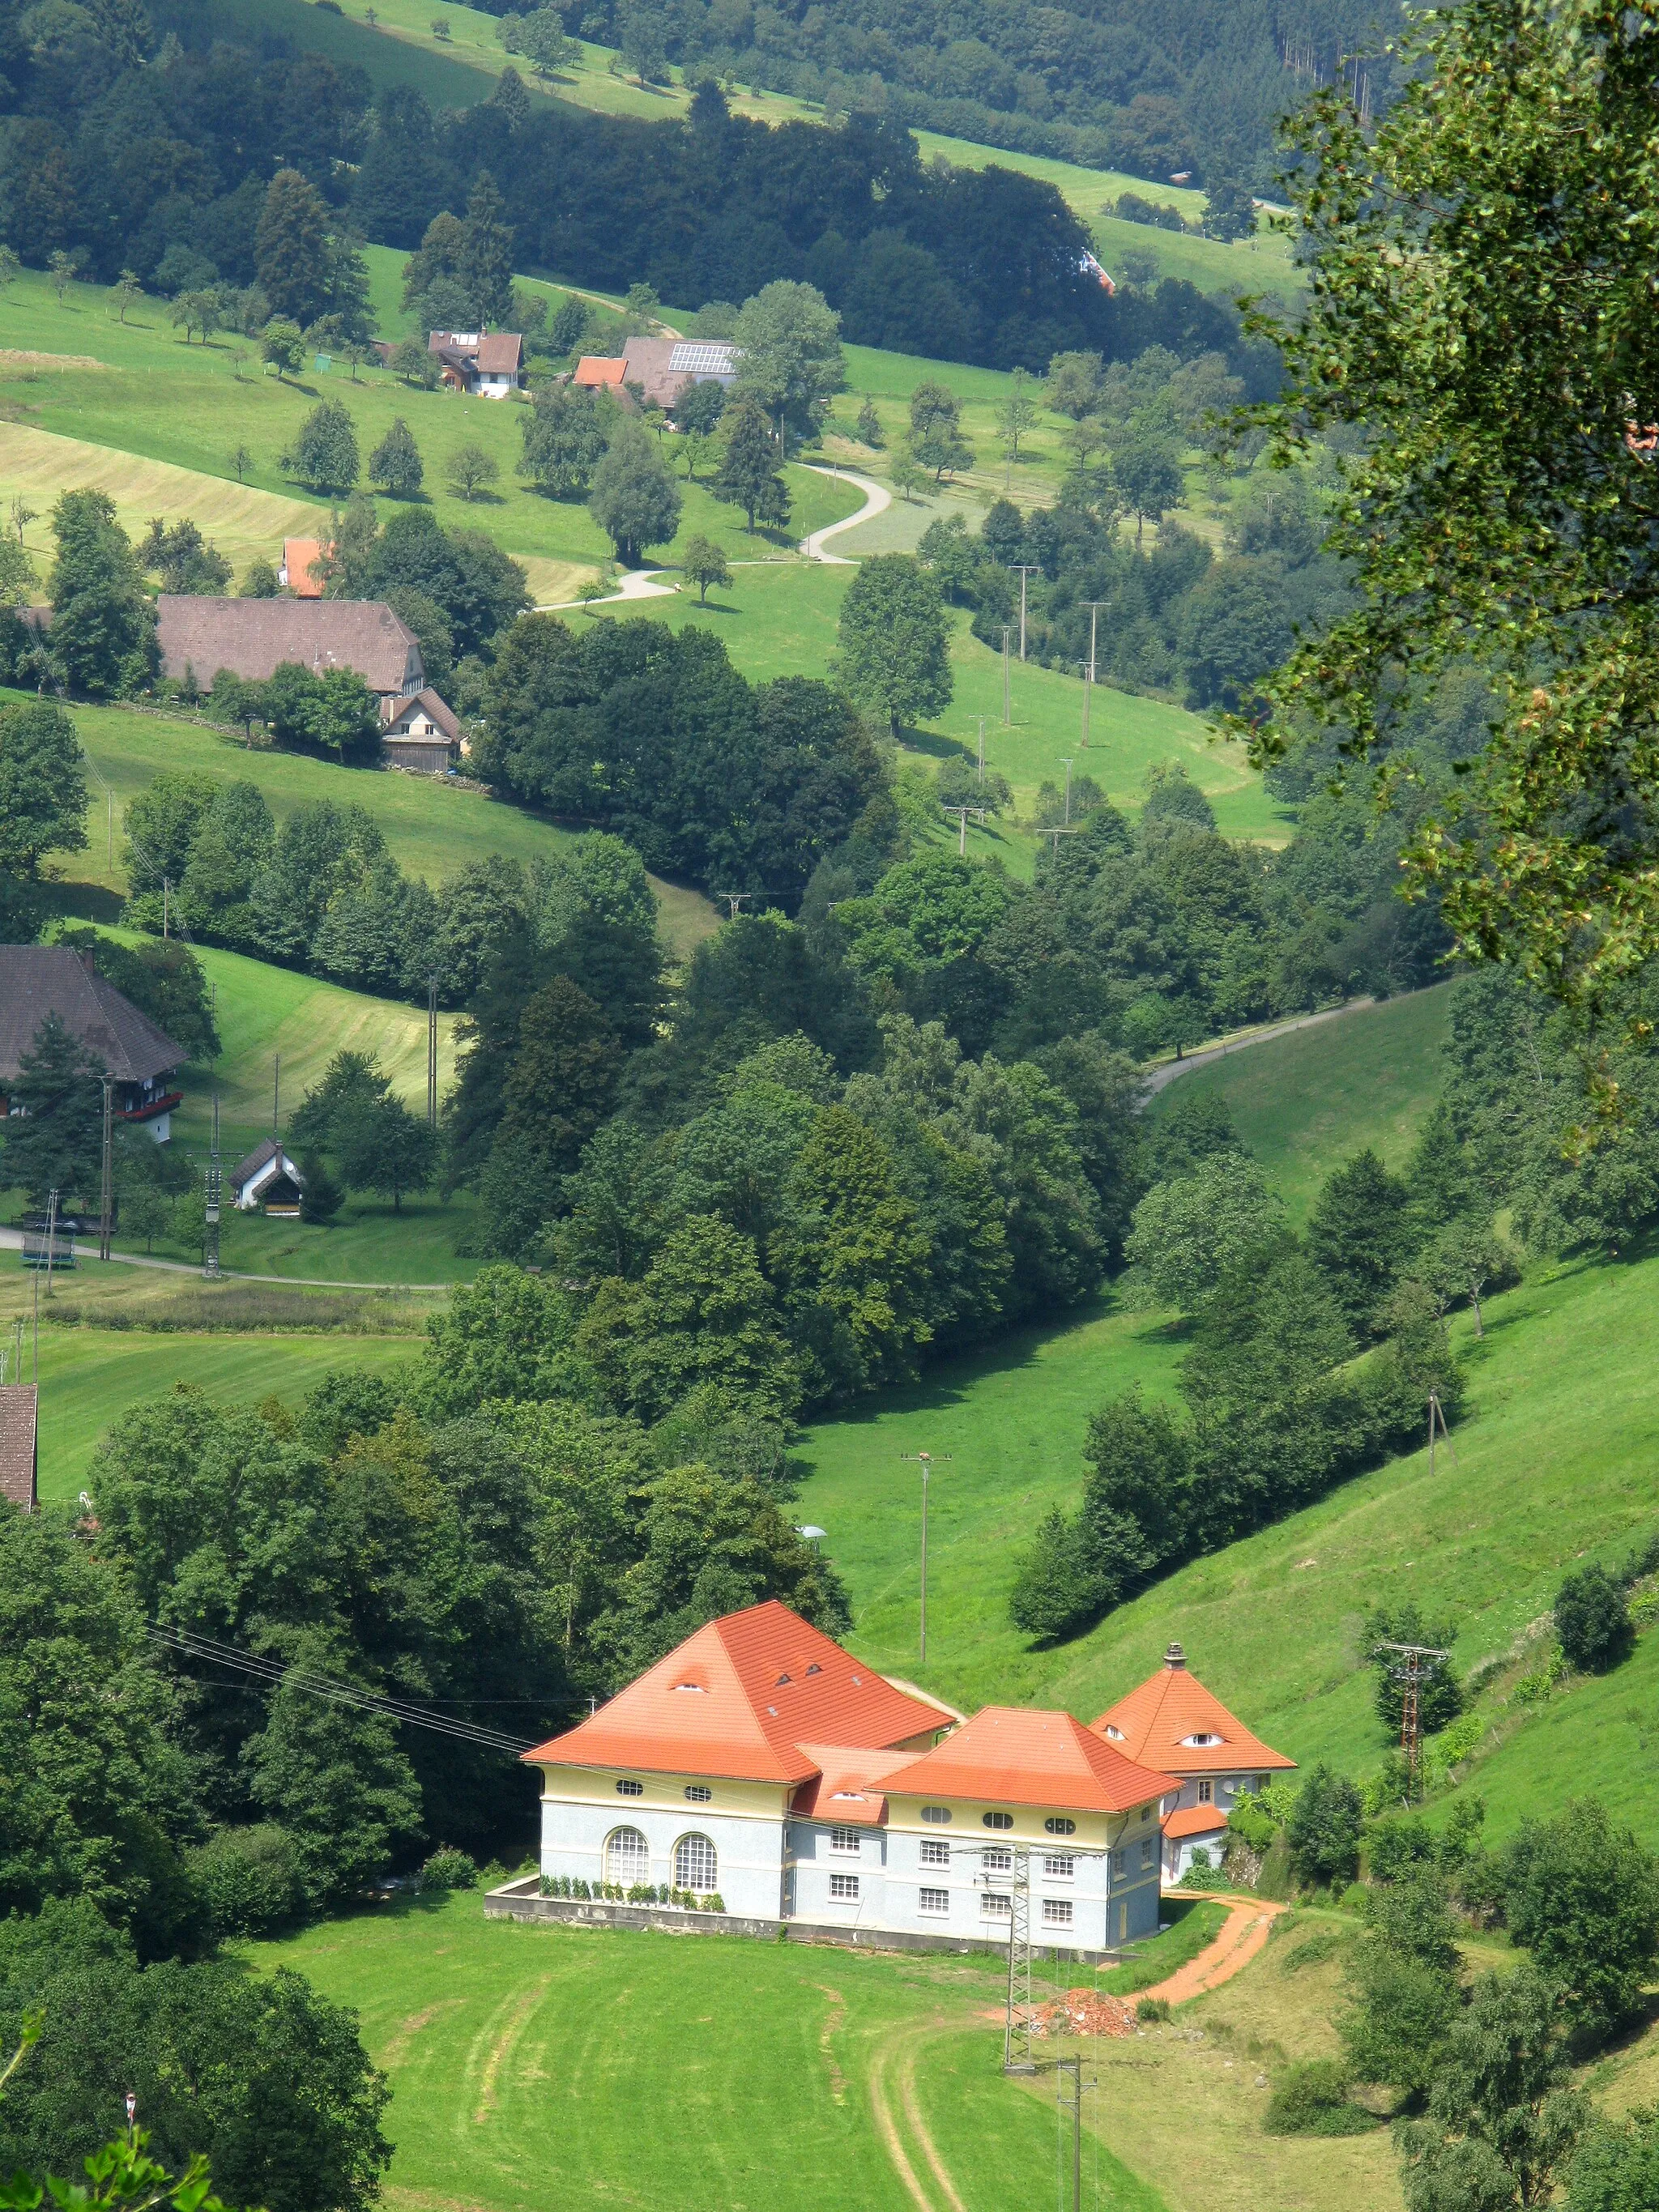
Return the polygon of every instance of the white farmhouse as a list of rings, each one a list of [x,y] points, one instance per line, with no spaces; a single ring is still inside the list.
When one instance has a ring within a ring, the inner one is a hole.
[[[587,1895],[609,1884],[635,1904],[688,1892],[732,1917],[852,1942],[895,1938],[920,1948],[1007,1940],[1016,1851],[1029,1864],[1032,1940],[1063,1950],[1095,1954],[1154,1932],[1158,1921],[1158,1804],[1178,1786],[1170,1774],[1144,1768],[1066,1713],[991,1706],[953,1729],[948,1713],[888,1680],[774,1600],[711,1622],[580,1725],[525,1755],[543,1775],[542,1888]]]

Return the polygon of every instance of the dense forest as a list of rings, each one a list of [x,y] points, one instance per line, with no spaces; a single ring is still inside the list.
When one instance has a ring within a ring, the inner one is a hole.
[[[185,26],[200,46],[160,40],[140,11],[111,6],[51,14],[0,8],[0,236],[33,266],[59,253],[87,276],[110,283],[125,268],[160,291],[231,285],[307,326],[332,314],[345,341],[362,335],[367,292],[355,240],[416,247],[434,215],[462,209],[484,172],[500,185],[520,266],[620,290],[643,280],[682,307],[744,300],[777,278],[811,281],[841,313],[850,340],[936,354],[945,331],[962,359],[1040,370],[1054,353],[1078,348],[1127,359],[1154,343],[1191,353],[1182,331],[1206,305],[1191,285],[1167,284],[1136,304],[1110,298],[1083,266],[1089,235],[1052,185],[1000,168],[967,172],[923,163],[908,128],[862,110],[836,125],[796,122],[777,129],[732,115],[713,82],[700,87],[687,125],[599,115],[561,103],[532,112],[519,85],[469,110],[432,112],[416,93],[393,88],[374,100],[364,74],[308,54],[253,52],[211,40],[205,20]],[[272,210],[266,187],[279,167],[307,179],[322,200]],[[1237,313],[1221,308],[1223,347],[1237,346]]]

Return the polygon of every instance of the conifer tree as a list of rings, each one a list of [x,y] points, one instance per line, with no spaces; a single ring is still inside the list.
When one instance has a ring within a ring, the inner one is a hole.
[[[778,493],[783,493],[786,512],[787,496],[778,472],[779,450],[771,424],[758,401],[745,398],[727,413],[724,453],[712,488],[716,497],[745,510],[749,532],[753,532],[757,517],[775,507]]]
[[[511,319],[513,313],[512,269],[513,230],[506,224],[504,202],[489,172],[481,171],[469,198],[457,272],[468,295],[472,313],[479,325],[499,325]]]
[[[397,416],[369,459],[368,471],[369,482],[395,498],[411,499],[420,492],[423,478],[423,466],[418,448],[404,417]]]
[[[276,316],[290,318],[303,327],[313,321],[330,306],[331,278],[327,208],[317,189],[296,168],[279,169],[269,185],[255,233],[254,254],[258,281]]]
[[[101,1063],[88,1054],[54,1012],[41,1022],[30,1050],[20,1055],[20,1073],[11,1087],[12,1113],[3,1126],[3,1151],[0,1155],[7,1183],[25,1187],[35,1206],[44,1206],[48,1192],[56,1187],[65,1207],[72,1196],[96,1193],[100,1172],[102,1116]]]

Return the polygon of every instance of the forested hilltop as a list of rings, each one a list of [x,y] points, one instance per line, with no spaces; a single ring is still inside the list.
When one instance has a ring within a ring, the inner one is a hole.
[[[260,291],[265,308],[309,327],[332,317],[335,349],[367,337],[371,319],[356,240],[416,247],[434,216],[465,208],[483,173],[499,186],[521,269],[554,269],[578,283],[623,290],[642,280],[683,307],[743,300],[778,278],[811,282],[840,312],[848,340],[1035,371],[1068,349],[1129,360],[1155,342],[1188,356],[1237,337],[1237,316],[1178,283],[1150,297],[1111,298],[1085,267],[1091,236],[1051,184],[1010,171],[926,165],[901,120],[861,110],[836,123],[791,122],[779,128],[731,114],[716,83],[702,83],[685,123],[596,114],[562,102],[532,104],[515,76],[477,106],[435,112],[407,86],[373,89],[364,72],[268,41],[259,52],[220,42],[204,18],[183,20],[189,47],[137,9],[77,9],[48,21],[9,1],[0,16],[0,235],[25,262],[112,283],[127,270],[145,287],[173,294],[217,284]],[[324,203],[279,234],[265,204],[270,178],[285,167],[305,178]],[[1278,70],[1273,100],[1288,99],[1296,82]]]

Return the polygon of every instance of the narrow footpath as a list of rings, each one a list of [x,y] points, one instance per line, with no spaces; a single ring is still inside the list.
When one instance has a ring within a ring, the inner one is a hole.
[[[1284,1905],[1255,1898],[1225,1899],[1232,1907],[1215,1941],[1162,1983],[1137,1994],[1139,1997],[1160,1999],[1175,2005],[1218,1987],[1234,1977],[1256,1956],[1267,1942],[1273,1919],[1288,1908]]]

